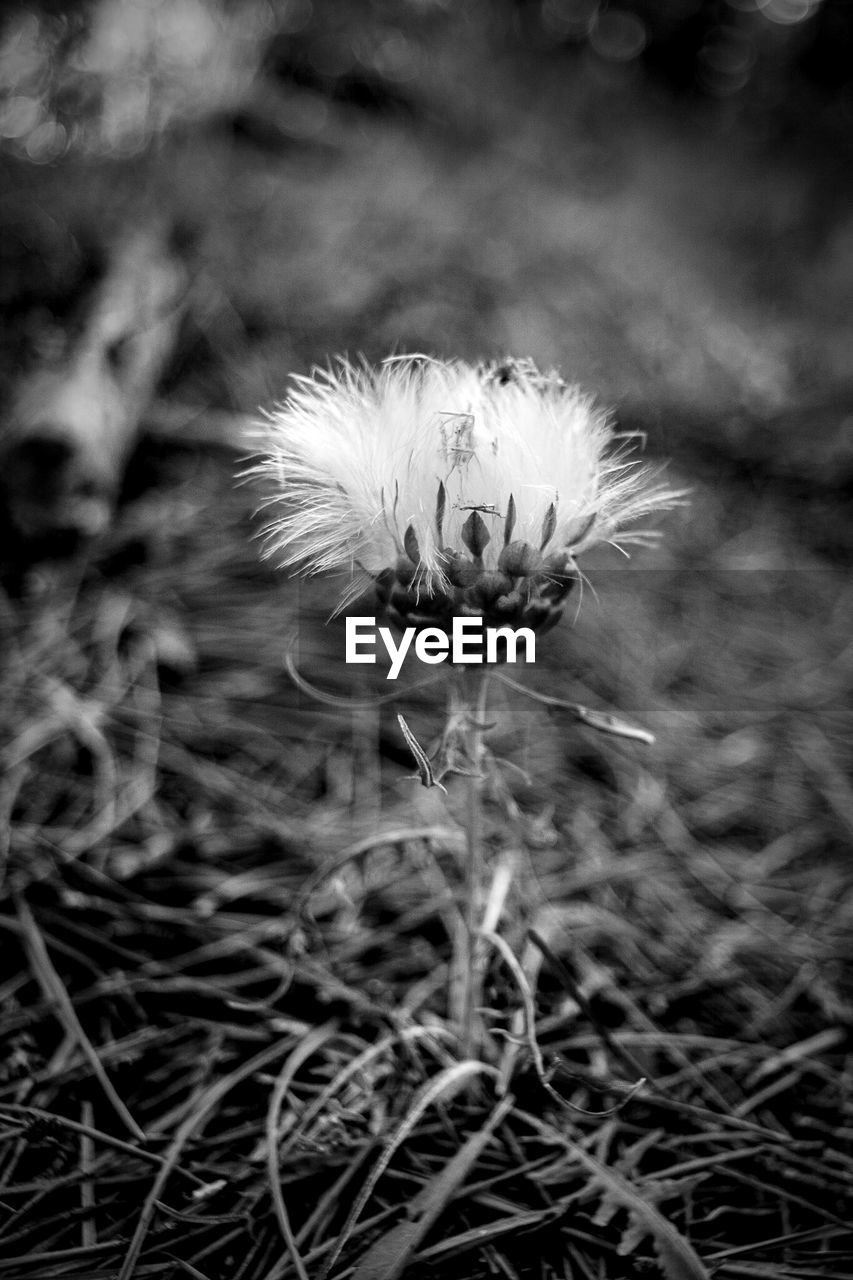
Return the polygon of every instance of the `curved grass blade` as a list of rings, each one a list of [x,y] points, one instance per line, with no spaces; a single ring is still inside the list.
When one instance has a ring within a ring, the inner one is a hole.
[[[371,1248],[356,1268],[351,1280],[398,1280],[414,1252],[440,1215],[448,1202],[476,1162],[495,1131],[514,1105],[514,1098],[510,1094],[502,1099],[480,1129],[469,1137],[459,1150],[444,1167],[415,1197],[407,1207],[407,1218],[381,1237]]]
[[[409,1110],[387,1140],[378,1160],[359,1193],[338,1239],[317,1280],[326,1280],[352,1233],[354,1227],[370,1198],[379,1180],[399,1147],[407,1138],[424,1112],[440,1098],[455,1093],[469,1077],[485,1072],[496,1076],[495,1069],[481,1062],[468,1059],[446,1068],[421,1088],[415,1097]]]

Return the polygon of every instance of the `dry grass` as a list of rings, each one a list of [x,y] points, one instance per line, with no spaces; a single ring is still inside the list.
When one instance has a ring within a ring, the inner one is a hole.
[[[245,410],[283,389],[286,373],[334,350],[426,349],[473,357],[509,349],[561,364],[655,426],[695,490],[691,510],[672,519],[663,549],[622,569],[616,557],[586,566],[592,582],[577,618],[543,641],[541,663],[522,676],[534,691],[621,713],[656,732],[654,747],[608,739],[504,685],[495,692],[488,746],[503,759],[517,827],[491,802],[486,833],[491,903],[508,893],[484,942],[483,1060],[461,1063],[446,996],[463,891],[458,810],[418,787],[395,721],[399,709],[425,742],[441,721],[441,689],[400,682],[393,703],[381,675],[344,675],[339,630],[323,625],[333,591],[283,580],[257,561],[249,491],[233,488],[231,457],[148,447],[156,483],[124,506],[111,536],[77,567],[36,571],[0,614],[2,1039],[0,1073],[0,1280],[179,1280],[422,1276],[760,1278],[848,1277],[853,1269],[853,1126],[850,1061],[853,610],[839,409],[826,408],[799,434],[789,406],[837,374],[849,349],[849,312],[839,303],[850,266],[839,240],[818,271],[804,260],[772,307],[760,301],[798,244],[796,172],[758,172],[709,133],[701,156],[675,128],[637,124],[623,102],[609,137],[589,132],[594,89],[558,74],[511,85],[505,67],[450,62],[432,92],[480,112],[474,139],[397,121],[331,122],[316,151],[277,157],[232,146],[213,133],[166,148],[154,182],[200,224],[196,337],[175,395]],[[741,406],[766,416],[747,477],[734,464]],[[756,266],[736,246],[770,212],[776,237]],[[284,665],[289,650],[306,676],[345,703],[316,702],[293,686]],[[64,172],[29,174],[28,200],[52,207]],[[69,203],[105,202],[118,165],[69,193]]]
[[[739,571],[670,569],[596,574],[599,592],[533,675],[538,688],[646,716],[660,736],[652,749],[606,740],[504,690],[490,742],[534,775],[519,791],[530,852],[510,848],[498,820],[488,833],[493,872],[512,854],[513,883],[488,960],[483,1063],[460,1065],[445,990],[461,891],[460,828],[413,785],[384,709],[368,714],[312,704],[287,681],[282,658],[298,610],[302,668],[323,682],[340,636],[323,628],[320,600],[258,568],[248,539],[250,495],[233,491],[223,461],[177,454],[168,480],[127,508],[110,544],[79,581],[6,607],[3,700],[10,734],[4,748],[3,813],[13,821],[4,879],[3,1273],[16,1278],[390,1276],[410,1254],[410,1275],[621,1276],[656,1272],[658,1254],[673,1276],[846,1276],[852,1258],[853,1126],[849,1085],[851,792],[845,775],[842,689],[850,687],[849,585],[829,570],[773,575]],[[400,693],[409,720],[428,727],[436,696]]]

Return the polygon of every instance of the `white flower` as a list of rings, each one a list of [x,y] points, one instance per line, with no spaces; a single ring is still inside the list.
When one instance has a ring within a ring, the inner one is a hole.
[[[443,595],[444,605],[478,603],[458,593],[473,587],[475,573],[541,581],[543,572],[571,581],[574,557],[596,543],[611,540],[635,519],[671,506],[678,495],[656,483],[652,470],[628,458],[614,437],[606,414],[580,388],[568,385],[555,373],[541,374],[528,360],[481,367],[416,356],[387,359],[377,370],[342,362],[297,379],[284,405],[270,413],[262,429],[262,462],[253,472],[276,488],[272,501],[282,509],[267,527],[267,553],[308,573],[348,569],[354,578],[381,575],[396,567],[397,582],[408,586],[414,597]]]

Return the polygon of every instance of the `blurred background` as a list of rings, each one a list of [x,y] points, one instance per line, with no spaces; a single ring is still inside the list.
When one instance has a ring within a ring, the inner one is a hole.
[[[756,420],[851,398],[851,178],[853,14],[843,0],[501,0],[449,4],[438,0],[241,0],[99,0],[81,4],[7,4],[0,28],[0,296],[5,320],[0,357],[6,379],[52,350],[51,324],[62,324],[121,228],[157,214],[177,228],[194,280],[184,329],[167,371],[170,393],[192,406],[247,410],[282,393],[287,375],[339,349],[378,358],[393,349],[479,356],[510,350],[555,364],[676,444],[679,432],[753,438],[746,449],[761,448]],[[807,455],[792,426],[781,423],[771,453]],[[850,459],[851,441],[820,419],[828,450]]]

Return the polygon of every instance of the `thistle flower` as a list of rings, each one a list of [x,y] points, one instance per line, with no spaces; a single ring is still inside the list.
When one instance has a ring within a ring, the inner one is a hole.
[[[576,557],[601,541],[637,541],[649,535],[622,531],[636,519],[671,506],[679,495],[656,482],[652,470],[630,459],[615,440],[607,417],[582,390],[524,360],[481,366],[418,357],[389,358],[377,369],[346,363],[297,379],[284,405],[270,413],[262,429],[264,459],[253,472],[276,488],[270,501],[284,508],[267,526],[267,554],[308,574],[348,569],[352,584],[339,608],[361,593],[368,575],[392,619],[402,626],[440,626],[456,615],[482,617],[487,625],[526,625],[543,632],[560,619],[560,607],[578,575]]]

